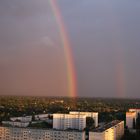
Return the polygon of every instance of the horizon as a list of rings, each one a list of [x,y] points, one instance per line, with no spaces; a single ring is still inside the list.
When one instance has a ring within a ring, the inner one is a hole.
[[[134,97],[136,98],[130,97],[122,97],[124,98],[120,97],[100,97],[96,96],[98,97],[92,96],[77,96],[73,97],[67,96],[58,96],[60,95],[56,96],[48,96],[40,95],[42,96],[36,95],[37,96],[31,95],[20,95],[16,94],[18,95],[0,95],[0,97],[24,97],[22,98],[26,97],[24,98],[28,97],[39,98],[44,98],[42,97],[47,98],[65,98],[78,99],[78,98],[81,99],[79,98],[86,99],[90,99],[88,98],[93,99],[112,99],[127,100],[140,100],[140,98]]]

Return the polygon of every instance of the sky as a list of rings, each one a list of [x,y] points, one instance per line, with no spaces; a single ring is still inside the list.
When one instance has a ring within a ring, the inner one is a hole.
[[[77,96],[101,97],[136,98],[140,98],[140,28],[140,0],[106,0],[102,1],[96,0],[56,0],[68,35],[69,36],[70,46],[73,58],[73,64],[75,69],[77,86]],[[61,38],[55,16],[50,5],[49,0],[4,0],[0,2],[0,95],[7,95],[58,96],[68,96],[68,92],[66,63],[64,51],[64,47],[62,45]]]

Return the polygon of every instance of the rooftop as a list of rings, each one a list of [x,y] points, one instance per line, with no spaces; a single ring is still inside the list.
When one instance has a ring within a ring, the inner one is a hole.
[[[136,114],[136,112],[134,111],[130,111],[132,112],[126,112],[126,115],[130,115],[133,116],[131,115],[135,116]]]
[[[103,125],[104,126],[101,126],[93,130],[93,132],[102,132],[116,125],[121,122],[123,122],[119,120],[115,120],[111,122]]]
[[[35,127],[37,128],[33,127],[25,127],[27,128],[22,127],[18,127],[4,126],[0,125],[0,128],[4,128],[13,129],[23,129],[28,131],[33,130],[39,130],[37,131],[41,130],[52,131],[56,131],[60,132],[58,131],[65,132],[84,132],[84,130],[73,129],[69,128],[64,130],[60,130],[52,128],[39,128]]]

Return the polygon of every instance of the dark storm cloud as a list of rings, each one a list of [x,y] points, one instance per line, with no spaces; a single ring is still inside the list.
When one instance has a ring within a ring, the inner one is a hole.
[[[139,40],[140,34],[140,1],[136,0],[106,0],[102,1],[96,0],[78,0],[74,1],[70,0],[57,0],[66,27],[70,38],[71,46],[74,56],[74,61],[77,75],[78,87],[78,95],[81,96],[122,97],[139,97],[140,87],[139,89],[140,78],[139,74],[140,68],[140,38]],[[38,95],[67,95],[65,60],[62,47],[57,24],[48,0],[4,0],[0,2],[0,94],[15,94]]]

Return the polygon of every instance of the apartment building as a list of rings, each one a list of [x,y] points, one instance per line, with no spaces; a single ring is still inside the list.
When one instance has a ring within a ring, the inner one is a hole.
[[[38,114],[40,115],[35,115],[35,120],[47,120],[49,116],[49,114]]]
[[[54,129],[65,130],[70,128],[71,129],[83,130],[86,126],[86,115],[74,114],[53,114],[53,127]]]
[[[133,112],[126,112],[126,126],[131,129],[132,127],[133,129],[133,121],[135,120],[136,121],[137,114],[134,110]]]
[[[129,109],[129,112],[136,112],[136,116],[138,116],[139,113],[140,115],[140,109],[138,108],[134,108],[136,109]]]
[[[32,120],[32,116],[27,116],[23,117],[11,117],[9,121],[2,121],[2,124],[7,126],[18,127],[27,127]]]
[[[72,111],[68,113],[71,114],[75,114],[76,115],[77,114],[82,115],[86,115],[86,117],[90,117],[94,119],[95,125],[96,128],[98,125],[98,112],[82,112]]]
[[[31,122],[32,120],[32,116],[26,116],[24,117],[11,117],[10,120],[12,121],[16,121],[27,122]]]
[[[85,140],[85,133],[84,131],[70,130],[60,131],[62,130],[46,129],[38,129],[22,128],[6,127],[0,127],[0,140]]]
[[[2,124],[7,126],[18,127],[27,127],[29,124],[29,122],[24,122],[10,121],[2,121]]]
[[[121,138],[124,134],[124,121],[114,120],[116,121],[113,121],[97,128],[94,130],[89,132],[89,140],[120,140]]]

